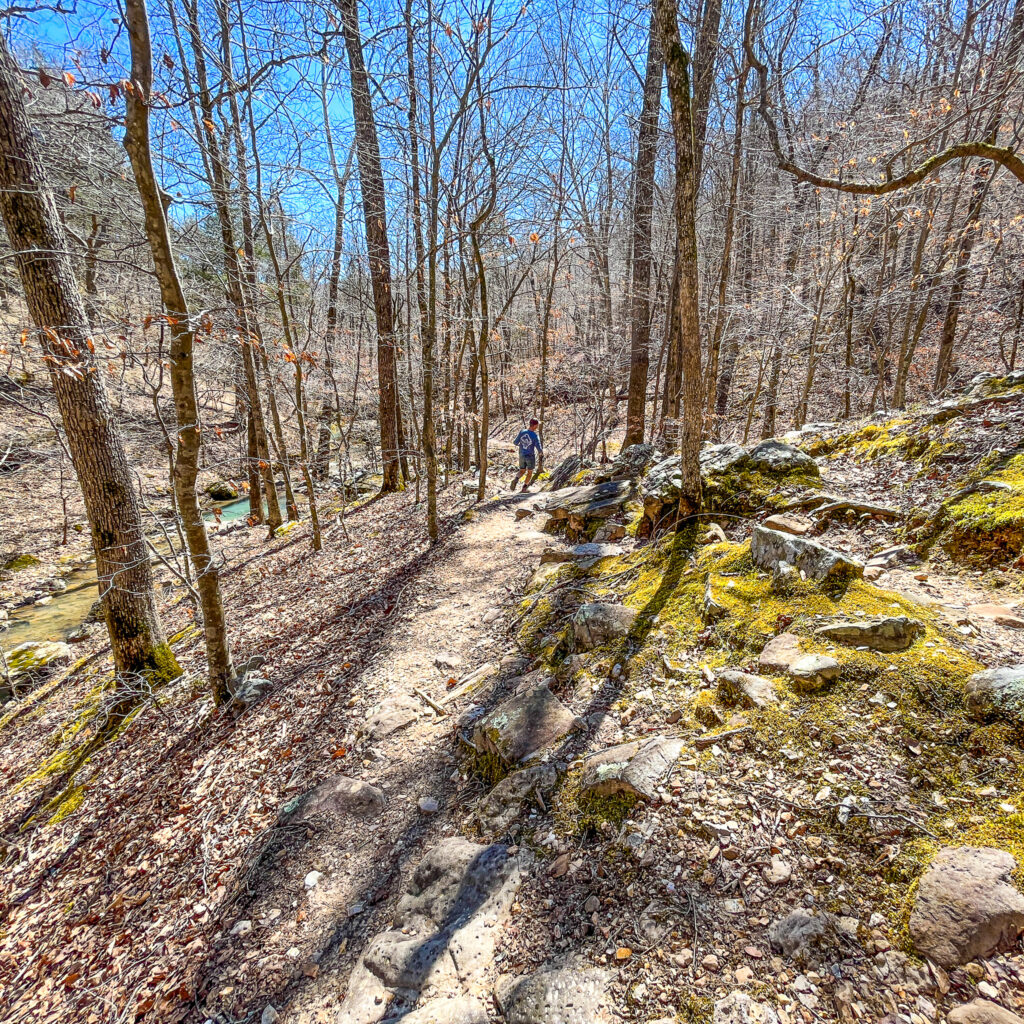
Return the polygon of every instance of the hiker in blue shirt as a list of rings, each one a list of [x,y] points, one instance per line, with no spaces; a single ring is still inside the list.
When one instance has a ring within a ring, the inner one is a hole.
[[[543,454],[543,448],[537,430],[539,423],[537,419],[530,419],[529,428],[520,431],[513,442],[514,447],[518,450],[519,462],[519,470],[512,484],[512,491],[516,488],[525,471],[526,476],[522,491],[527,492],[533,477],[536,467],[537,452]]]

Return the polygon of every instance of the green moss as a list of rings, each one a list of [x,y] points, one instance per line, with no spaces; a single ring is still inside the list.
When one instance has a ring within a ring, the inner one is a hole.
[[[723,473],[709,474],[703,481],[704,504],[706,512],[730,515],[745,515],[761,509],[775,510],[783,505],[794,488],[820,488],[822,484],[818,474],[810,471],[797,471],[776,475],[748,469]]]
[[[23,569],[40,564],[40,560],[36,557],[27,553],[23,553],[14,556],[4,563],[3,569],[8,571],[17,572]]]
[[[580,836],[608,825],[617,829],[625,822],[637,805],[638,799],[635,795],[623,793],[601,796],[581,791],[582,768],[578,767],[570,771],[554,796],[552,808],[556,834],[566,838]]]

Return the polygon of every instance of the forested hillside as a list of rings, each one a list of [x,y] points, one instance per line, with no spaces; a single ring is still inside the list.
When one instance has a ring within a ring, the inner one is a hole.
[[[1024,1024],[1024,7],[1016,0],[827,4],[661,0],[608,7],[573,0],[233,3],[228,0],[88,1],[5,8],[0,63],[0,1012],[8,1021],[404,1024],[813,1024]]]

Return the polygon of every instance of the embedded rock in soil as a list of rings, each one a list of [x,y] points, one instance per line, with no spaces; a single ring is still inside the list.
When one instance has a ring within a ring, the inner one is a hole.
[[[584,761],[580,784],[581,794],[600,797],[624,794],[654,801],[658,795],[658,789],[668,777],[684,746],[683,740],[659,736],[626,742],[591,755]]]
[[[419,716],[419,704],[408,697],[400,696],[386,700],[371,713],[361,730],[373,740],[381,740],[411,725]]]
[[[821,689],[839,676],[840,670],[839,663],[833,658],[818,654],[807,654],[793,661],[788,668],[788,673],[793,682],[794,687],[802,692],[814,692]]]
[[[430,1000],[412,1012],[404,1015],[400,1018],[401,1024],[488,1024],[489,1019],[486,1007],[479,999],[471,996],[457,996],[453,997],[441,997]]]
[[[546,681],[525,685],[478,721],[474,727],[473,742],[479,753],[495,755],[509,766],[519,763],[559,741],[579,725],[579,719],[551,693]]]
[[[1024,629],[1024,617],[1008,606],[991,603],[970,605],[967,610],[969,616],[988,620],[1005,628],[1018,629]]]
[[[437,996],[468,996],[493,962],[495,946],[510,913],[512,903],[521,882],[521,865],[502,844],[479,845],[454,836],[433,847],[415,869],[408,891],[397,903],[393,927],[375,936],[353,970],[336,1024],[376,1024],[388,1015],[402,1015],[408,1011],[423,1012],[422,1021],[431,1021],[430,1012],[438,1012],[437,1022],[465,1019],[442,1016]]]
[[[911,645],[917,637],[924,633],[924,626],[919,622],[904,616],[889,616],[884,618],[844,620],[828,624],[815,630],[815,635],[834,641],[854,646],[862,646],[883,652],[891,652],[905,649]]]
[[[703,602],[703,609],[704,617],[707,622],[713,622],[726,616],[728,612],[727,608],[723,605],[715,598],[710,579],[706,585]]]
[[[1024,1020],[1020,1016],[992,1001],[981,998],[976,998],[969,1003],[958,1006],[948,1012],[947,1019],[950,1024],[1024,1024]]]
[[[511,774],[502,779],[485,795],[477,802],[474,818],[483,834],[502,835],[523,818],[528,804],[537,802],[546,807],[546,797],[555,789],[558,779],[557,769],[551,764],[540,764]]]
[[[1011,883],[1011,874],[1017,865],[1013,855],[994,848],[960,847],[941,850],[920,880],[908,928],[918,953],[947,969],[1012,947],[1024,929],[1024,896]]]
[[[53,641],[29,641],[16,646],[5,654],[6,670],[6,680],[13,686],[27,683],[35,676],[43,676],[52,668],[68,663],[72,657],[72,650],[67,643]]]
[[[623,554],[623,549],[618,545],[599,543],[584,543],[568,549],[548,548],[543,551],[541,557],[541,564],[553,563],[591,561],[607,557],[615,557]]]
[[[573,630],[576,641],[583,646],[590,649],[601,646],[613,640],[626,636],[631,628],[637,616],[637,612],[622,605],[602,602],[581,605],[573,618]]]
[[[618,1018],[613,1009],[608,991],[610,980],[608,972],[593,968],[587,969],[568,966],[561,968],[542,970],[523,977],[506,976],[500,979],[495,989],[495,996],[506,1024],[610,1024]]]
[[[736,670],[725,670],[717,673],[718,693],[723,700],[730,703],[736,703],[746,707],[762,708],[779,702],[771,680],[764,677]]]
[[[816,913],[798,909],[771,924],[768,935],[771,946],[798,963],[821,963],[838,951],[843,936],[836,917],[827,911]]]
[[[965,698],[968,714],[975,719],[983,721],[993,718],[1000,718],[1020,723],[1024,718],[1024,664],[991,669],[976,673],[969,678],[965,687]]]
[[[770,571],[777,571],[780,562],[785,562],[815,581],[840,582],[863,576],[864,565],[859,561],[807,538],[797,537],[766,528],[760,525],[754,528],[751,541],[751,556],[756,565]]]
[[[576,455],[571,455],[563,459],[551,473],[545,488],[550,491],[556,491],[566,488],[580,471],[588,467],[588,463]]]
[[[766,440],[755,446],[749,453],[750,465],[759,471],[774,474],[786,474],[796,472],[819,476],[818,466],[812,458],[798,448],[775,440]]]
[[[281,810],[281,819],[296,822],[305,821],[319,814],[371,817],[379,815],[384,810],[385,796],[382,790],[366,782],[340,775],[325,781],[306,793],[287,802]]]
[[[797,536],[802,536],[808,533],[810,529],[810,524],[794,517],[782,514],[776,514],[765,519],[763,525],[772,530]]]
[[[805,656],[805,652],[801,650],[799,643],[800,638],[794,634],[788,633],[781,633],[768,642],[761,652],[758,659],[759,666],[762,671],[778,673],[788,673],[790,666],[797,661]]]
[[[714,1006],[712,1018],[713,1024],[779,1024],[779,1016],[770,1004],[756,1001],[744,992],[734,991],[724,998],[717,1001]]]

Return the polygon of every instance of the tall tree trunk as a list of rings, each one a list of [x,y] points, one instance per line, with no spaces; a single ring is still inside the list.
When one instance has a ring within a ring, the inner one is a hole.
[[[153,165],[149,133],[149,98],[152,92],[153,67],[148,17],[145,0],[125,0],[125,18],[131,51],[132,89],[126,91],[126,131],[124,140],[143,207],[146,234],[151,249],[164,310],[171,329],[170,371],[177,423],[177,445],[174,474],[174,488],[192,561],[195,569],[203,616],[209,676],[215,700],[220,703],[229,697],[234,674],[216,565],[213,561],[196,491],[201,428],[193,368],[194,330],[184,293],[176,270],[167,219]]]
[[[689,58],[681,43],[677,18],[675,0],[655,0],[662,33],[675,148],[676,190],[676,238],[679,260],[678,310],[680,343],[679,354],[683,377],[680,446],[681,481],[678,511],[680,522],[701,512],[702,501],[699,459],[703,422],[703,391],[699,313],[699,289],[696,234],[696,216],[697,168],[694,157],[694,141],[689,73]]]
[[[369,265],[378,333],[379,412],[383,469],[382,493],[399,490],[398,395],[396,361],[396,344],[385,192],[377,132],[362,47],[358,15],[357,0],[338,0],[349,61],[356,145]]]
[[[415,270],[417,305],[419,315],[423,388],[423,412],[422,445],[426,466],[428,535],[432,541],[438,540],[437,501],[437,460],[434,403],[434,353],[436,342],[436,280],[437,258],[432,229],[428,274],[425,267],[426,257],[423,235],[420,174],[418,102],[412,12],[412,0],[407,0],[405,10],[409,104],[408,116],[411,154],[412,217],[416,262]],[[431,194],[432,212],[436,207],[436,196]]]
[[[637,158],[634,178],[631,301],[631,340],[626,432],[623,445],[643,443],[645,431],[646,399],[649,372],[651,319],[650,288],[652,255],[651,248],[654,182],[663,64],[661,41],[656,15],[652,9],[650,26],[644,92],[638,133]]]
[[[37,327],[89,520],[103,610],[117,672],[165,682],[181,673],[164,638],[155,602],[149,554],[129,465],[93,353],[92,333],[80,298],[55,200],[46,180],[43,160],[23,102],[24,82],[4,38],[0,34],[0,208],[30,316]]]

